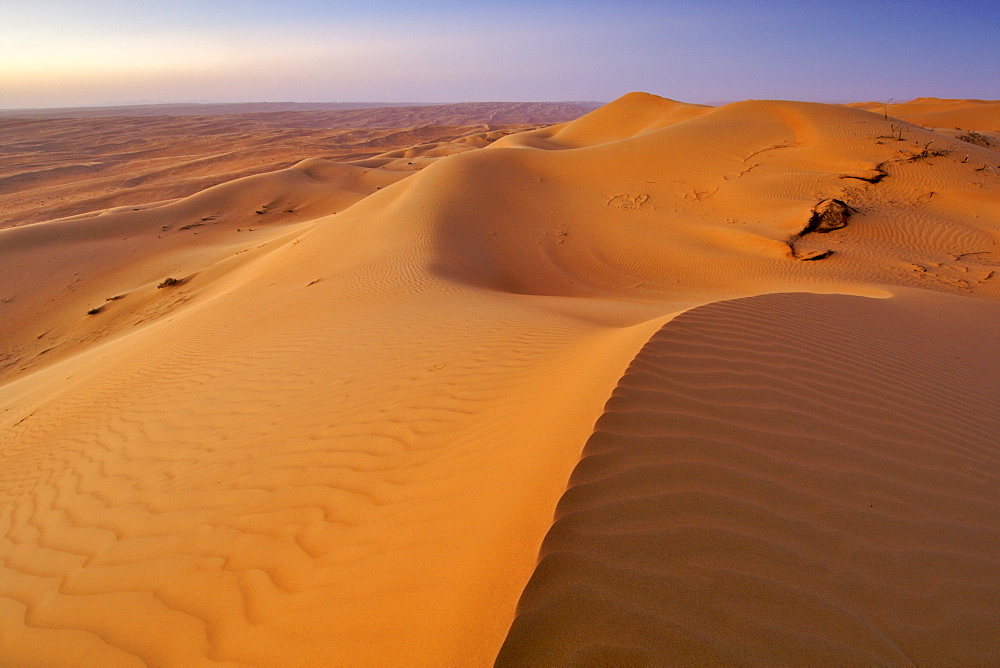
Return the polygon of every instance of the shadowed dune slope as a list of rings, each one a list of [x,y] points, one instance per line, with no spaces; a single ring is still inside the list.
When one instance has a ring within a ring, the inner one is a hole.
[[[393,144],[351,166],[319,159],[226,183],[179,200],[119,208],[0,230],[0,609],[1,659],[12,664],[155,665],[489,665],[501,647],[561,495],[614,386],[648,338],[679,313],[725,299],[794,292],[898,298],[886,301],[837,301],[861,332],[876,326],[857,314],[875,307],[888,324],[923,326],[919,313],[897,314],[917,293],[955,334],[961,317],[989,316],[1000,293],[1000,168],[995,152],[915,127],[905,141],[883,139],[891,123],[862,109],[794,102],[748,101],[712,109],[634,93],[563,126],[503,137],[496,131],[402,148]],[[840,564],[816,555],[817,546],[854,521],[878,524],[920,503],[958,518],[942,545],[933,545],[909,524],[897,538],[927,558],[891,553],[915,569],[937,569],[938,550],[949,548],[965,560],[955,582],[973,604],[988,553],[971,542],[948,547],[947,538],[984,524],[975,487],[952,493],[954,467],[980,452],[979,476],[991,475],[990,460],[968,434],[954,460],[933,453],[948,441],[933,441],[917,454],[922,478],[871,482],[893,505],[859,518],[849,504],[825,524],[786,499],[791,493],[817,505],[841,498],[830,486],[811,491],[779,478],[761,502],[779,504],[742,538],[761,552],[793,547],[791,563]],[[949,385],[960,401],[928,403],[936,387],[890,388],[901,401],[923,401],[880,416],[888,428],[938,412],[942,425],[989,390]],[[838,410],[853,407],[838,423],[816,408],[819,426],[882,434],[857,404],[881,377],[851,370]],[[829,379],[829,360],[798,371],[798,351],[770,372],[776,383]],[[705,494],[734,499],[731,514],[757,512],[740,477],[726,490],[693,480]],[[824,469],[785,451],[763,473],[823,477]],[[727,420],[727,390],[686,408],[692,419]],[[825,594],[835,612],[856,604],[820,581],[803,615]],[[836,434],[811,457],[830,463],[844,440]],[[838,612],[847,648],[869,647]],[[902,346],[930,370],[942,378],[928,349]],[[867,555],[868,538],[843,539],[847,554]],[[709,449],[705,469],[722,480],[730,474]],[[708,505],[705,541],[714,541],[721,523]],[[887,592],[912,594],[887,565]],[[883,461],[910,461],[897,438]],[[679,575],[673,589],[695,591],[702,580]],[[680,359],[712,371],[712,355]],[[695,620],[708,636],[727,620]],[[920,155],[928,140],[949,151]],[[836,377],[820,388],[838,397]],[[734,571],[722,545],[720,569]],[[868,449],[847,453],[863,466]],[[804,537],[784,535],[789,520]]]
[[[664,326],[640,351],[608,402],[561,501],[497,665],[673,665],[688,664],[987,665],[1000,656],[1000,475],[999,304],[906,291],[888,301],[829,295],[777,294],[715,303],[689,311]]]

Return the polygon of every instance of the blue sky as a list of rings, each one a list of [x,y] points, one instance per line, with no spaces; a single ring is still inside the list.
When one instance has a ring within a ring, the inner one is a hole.
[[[426,2],[285,0],[163,0],[0,0],[0,108],[171,102],[326,101],[447,102],[481,100],[610,100],[637,89],[693,103],[769,98],[827,101],[904,100],[919,96],[1000,98],[1000,2],[791,1],[615,2],[604,0],[499,0],[491,4],[436,0]]]

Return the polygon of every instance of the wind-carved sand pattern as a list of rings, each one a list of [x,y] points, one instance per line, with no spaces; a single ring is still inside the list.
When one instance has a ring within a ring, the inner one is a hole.
[[[753,100],[714,108],[633,93],[575,120],[520,133],[484,126],[330,129],[360,152],[346,163],[315,156],[188,194],[189,177],[213,178],[190,164],[152,189],[175,199],[93,210],[92,182],[38,182],[70,217],[27,223],[45,210],[15,197],[0,204],[18,213],[16,226],[0,232],[0,663],[16,665],[484,665],[516,662],[699,662],[996,663],[986,628],[996,627],[996,349],[1000,215],[1000,154],[987,147],[845,106]],[[948,152],[910,160],[927,143]],[[619,388],[623,372],[658,330]],[[393,112],[427,120],[423,109]],[[621,397],[635,391],[640,411]],[[883,136],[904,126],[903,141]]]
[[[495,585],[412,587],[431,565],[456,584],[476,575],[463,573],[463,553],[482,551],[476,563],[510,547],[510,521],[478,507],[477,496],[488,491],[489,506],[505,495],[502,483],[516,457],[526,479],[558,450],[531,452],[538,436],[509,423],[516,405],[533,399],[516,391],[539,371],[559,377],[557,393],[579,391],[568,383],[593,383],[565,366],[572,357],[557,331],[573,331],[570,321],[541,328],[515,319],[499,328],[468,303],[459,320],[442,311],[428,329],[410,321],[398,333],[427,342],[421,354],[391,355],[378,370],[337,332],[351,309],[343,305],[305,323],[230,340],[226,328],[261,317],[280,320],[303,305],[286,293],[284,308],[265,299],[252,309],[209,316],[188,334],[150,330],[146,341],[134,341],[136,365],[118,366],[67,388],[56,408],[38,410],[13,427],[5,445],[4,489],[10,499],[0,516],[5,573],[1,584],[8,632],[19,619],[18,655],[49,663],[72,652],[137,663],[266,662],[341,656],[374,619],[384,626],[408,608],[436,611],[421,623],[412,618],[394,632],[401,639],[399,661],[432,636],[443,614],[456,632],[469,623],[469,608],[487,610]],[[438,308],[412,303],[365,316],[373,334]],[[497,527],[500,535],[466,544],[468,532],[442,518],[455,503],[476,520]],[[530,449],[480,451],[477,431],[498,428]],[[452,345],[474,331],[476,343],[460,354]],[[426,656],[448,656],[456,650],[432,642]],[[307,373],[314,368],[338,369],[322,381]],[[311,351],[308,362],[286,367],[303,350]],[[369,391],[357,393],[350,380],[363,377]],[[543,442],[556,438],[574,425],[566,423]],[[351,662],[378,663],[359,652]],[[470,482],[478,489],[470,496],[461,490]]]
[[[665,325],[639,353],[613,393],[560,502],[538,566],[521,599],[518,615],[497,664],[503,666],[734,664],[983,665],[997,657],[1000,590],[1000,413],[998,335],[993,328],[999,304],[909,292],[888,300],[784,293],[722,302],[691,310]]]

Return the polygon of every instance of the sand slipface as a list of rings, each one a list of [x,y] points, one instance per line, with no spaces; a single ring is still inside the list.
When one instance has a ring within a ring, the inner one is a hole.
[[[314,158],[150,205],[124,206],[0,230],[0,557],[0,654],[11,664],[113,664],[540,665],[689,662],[991,663],[999,657],[989,631],[997,622],[996,389],[1000,153],[986,146],[860,109],[798,102],[746,101],[714,109],[635,92],[572,122],[525,132],[432,133],[410,148],[391,143],[350,162]]]
[[[666,663],[890,665],[915,663],[985,665],[997,657],[1000,589],[1000,458],[995,441],[1000,428],[996,323],[1000,304],[907,290],[886,301],[832,295],[778,294],[714,303],[688,312],[668,323],[643,347],[609,400],[563,495],[498,665],[662,665]]]

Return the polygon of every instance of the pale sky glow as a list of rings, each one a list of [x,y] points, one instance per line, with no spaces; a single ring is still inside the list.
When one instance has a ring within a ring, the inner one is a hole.
[[[694,103],[753,98],[783,98],[824,101],[907,99],[918,96],[1000,98],[1000,42],[995,35],[1000,9],[995,0],[974,2],[888,1],[793,2],[789,0],[619,3],[608,0],[500,0],[488,5],[441,0],[422,2],[233,0],[153,2],[146,0],[0,0],[0,108],[175,102],[324,101],[447,102],[481,100],[609,100],[632,90],[643,90]]]

